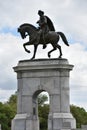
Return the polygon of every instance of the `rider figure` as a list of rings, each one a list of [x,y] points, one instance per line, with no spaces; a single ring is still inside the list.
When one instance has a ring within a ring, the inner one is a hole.
[[[44,12],[40,10],[39,9],[38,14],[40,17],[40,19],[36,22],[40,25],[39,26],[42,36],[43,41],[44,45],[43,43],[43,49],[47,48],[46,47],[45,37],[44,39],[46,32],[47,34],[49,30],[47,21],[47,17],[45,15],[44,17]]]

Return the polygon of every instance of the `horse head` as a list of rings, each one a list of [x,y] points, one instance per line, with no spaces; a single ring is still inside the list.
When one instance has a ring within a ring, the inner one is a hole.
[[[18,29],[18,31],[20,34],[22,38],[22,39],[26,38],[25,32],[23,28],[23,27],[20,26]]]
[[[38,33],[37,28],[30,24],[26,23],[25,23],[21,25],[20,25],[18,29],[18,31],[21,35],[21,36],[23,39],[26,38],[27,35],[31,36],[29,37],[37,35],[37,31]]]

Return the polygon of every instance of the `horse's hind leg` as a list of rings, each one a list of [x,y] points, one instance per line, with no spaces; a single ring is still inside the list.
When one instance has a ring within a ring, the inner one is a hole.
[[[63,57],[62,56],[62,53],[61,46],[57,44],[56,45],[56,46],[59,50],[60,53],[59,58]]]
[[[58,47],[60,53],[59,58],[63,57],[62,56],[62,53],[61,46],[57,44],[52,44],[53,48],[52,50],[48,52],[48,56],[50,59],[50,56],[51,52],[55,51]]]
[[[57,48],[52,45],[53,47],[53,49],[52,50],[48,52],[48,56],[50,59],[51,54],[50,56],[51,52],[52,52],[56,50]]]

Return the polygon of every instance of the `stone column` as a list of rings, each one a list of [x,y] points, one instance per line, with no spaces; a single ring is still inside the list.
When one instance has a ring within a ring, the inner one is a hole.
[[[50,97],[50,109],[48,119],[48,130],[58,130],[65,129],[63,130],[72,129],[76,127],[75,123],[75,119],[73,117],[70,112],[69,85],[69,77],[70,69],[71,71],[73,67],[74,66],[69,64],[67,59],[39,59],[41,60],[37,60],[29,61],[30,60],[19,61],[18,65],[15,68],[14,66],[14,70],[17,74],[18,88],[18,96],[17,113],[15,117],[12,122],[12,130],[20,130],[18,129],[25,130],[39,130],[38,110],[37,98],[38,94],[39,94],[44,91],[48,92]]]
[[[57,64],[56,71],[56,77],[54,77],[54,89],[51,93],[50,96],[50,110],[48,120],[48,130],[66,130],[70,129],[69,130],[77,128],[76,127],[76,122],[71,113],[70,112],[70,91],[69,84],[70,72],[73,68],[73,65],[69,65],[68,61],[63,59]]]

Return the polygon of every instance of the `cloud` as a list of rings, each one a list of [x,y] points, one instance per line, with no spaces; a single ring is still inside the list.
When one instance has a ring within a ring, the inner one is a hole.
[[[15,91],[13,90],[1,90],[0,88],[0,101],[6,102],[6,100],[7,102],[10,96],[11,95],[15,93]]]
[[[20,40],[21,42],[20,38],[17,37],[10,34],[4,34],[0,35],[0,44],[1,42],[0,47],[0,59],[2,59],[0,63],[0,70],[1,68],[0,75],[1,75],[0,82],[0,88],[3,89],[15,89],[16,87],[17,86],[13,84],[15,83],[14,81],[14,75],[12,67],[17,64],[18,60],[20,60],[23,55],[22,50],[23,48],[21,43],[20,45]]]
[[[42,2],[39,0],[31,0],[33,1],[25,0],[16,0],[14,1],[8,0],[4,1],[0,1],[0,6],[1,4],[0,11],[0,18],[1,16],[0,24],[0,59],[2,59],[0,62],[0,100],[5,102],[6,98],[5,92],[6,93],[8,93],[7,98],[17,89],[16,81],[16,72],[15,74],[12,67],[17,65],[17,64],[19,60],[28,59],[32,57],[33,53],[33,46],[27,48],[31,50],[31,54],[26,53],[24,50],[23,46],[22,46],[24,42],[28,41],[28,38],[24,40],[23,40],[17,32],[17,28],[22,24],[26,22],[27,23],[32,23],[34,26],[39,18],[37,13],[39,9],[43,10],[45,13],[45,15],[49,16],[53,22],[56,29],[56,31],[60,31],[64,33],[69,41],[70,47],[65,46],[61,39],[59,43],[62,47],[63,54],[63,58],[67,58],[69,61],[69,63],[74,65],[73,71],[71,71],[70,84],[71,104],[73,103],[84,106],[86,109],[87,103],[86,105],[87,99],[86,93],[87,91],[87,80],[86,82],[87,76],[87,65],[86,61],[87,57],[87,28],[87,1],[80,0],[54,0],[56,1],[45,0]],[[42,51],[42,46],[39,46],[37,51],[36,58],[42,58],[47,57],[47,52],[52,48],[49,44],[46,49]],[[56,50],[56,51],[51,54],[52,58],[57,58],[59,55],[59,51]]]
[[[69,50],[66,48],[62,48],[64,49],[63,52],[64,50],[64,55],[68,58],[70,63],[73,64],[74,64],[74,69],[73,67],[74,75],[72,75],[72,81],[73,83],[71,84],[78,84],[78,86],[82,86],[83,88],[87,86],[85,86],[87,82],[86,79],[87,74],[86,76],[87,70],[86,69],[87,65],[86,61],[85,63],[87,55],[87,51],[86,51],[84,46],[79,43],[75,43],[71,45],[70,44]],[[67,52],[69,53],[66,53]]]
[[[87,40],[86,33],[87,35],[87,29],[86,31],[87,25],[86,20],[87,22],[87,16],[86,14],[87,10],[86,6],[87,2],[86,1],[84,2],[81,0],[80,2],[77,0],[78,1],[72,0],[63,0],[59,1],[59,0],[52,1],[50,2],[49,0],[47,1],[45,0],[45,1],[41,3],[40,0],[36,1],[35,0],[29,1],[28,0],[25,2],[24,0],[20,1],[15,0],[14,2],[10,2],[12,1],[10,0],[5,1],[7,2],[1,1],[0,6],[1,4],[0,12],[2,20],[0,22],[1,28],[4,26],[9,26],[13,28],[16,27],[16,28],[21,24],[27,22],[31,23],[35,25],[36,22],[39,17],[38,17],[37,13],[38,9],[40,9],[44,10],[45,14],[49,16],[51,18],[55,25],[57,31],[63,31],[68,34],[70,38],[71,36],[73,40],[74,39],[78,42],[83,41],[84,43],[85,44]],[[40,6],[39,8],[39,4],[40,2]],[[9,2],[9,6],[8,4]],[[32,7],[33,5],[33,9]]]
[[[74,67],[70,74],[70,100],[71,104],[74,104],[85,108],[86,110],[87,108],[87,102],[86,104],[87,98],[87,93],[86,95],[87,91],[87,68],[86,70],[87,66],[86,58],[87,56],[87,51],[86,51],[84,46],[82,44],[78,43],[73,43],[75,44],[70,45],[69,51],[68,48],[65,48],[65,45],[63,49],[65,57],[67,57],[69,61],[69,63],[74,65]],[[66,53],[67,52],[69,53]]]

